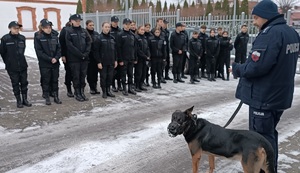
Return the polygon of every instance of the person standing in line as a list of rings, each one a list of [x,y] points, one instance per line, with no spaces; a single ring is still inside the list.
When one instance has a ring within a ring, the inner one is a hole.
[[[59,42],[58,35],[57,34],[53,34],[52,29],[52,22],[51,22],[46,19],[46,20],[41,21],[41,26],[39,31],[36,35],[35,33],[34,42],[34,46],[37,56],[39,62],[39,66],[41,78],[43,95],[46,101],[46,105],[51,105],[51,102],[49,97],[50,87],[52,90],[53,94],[55,103],[59,104],[63,103],[59,100],[58,93],[59,88],[58,85],[59,71],[59,67],[60,65],[59,60],[61,56],[61,50]]]
[[[182,29],[182,31],[181,31],[185,37],[184,40],[185,38],[185,50],[183,50],[183,58],[181,72],[181,78],[186,79],[188,78],[184,75],[186,73],[184,73],[188,57],[187,56],[188,46],[189,36],[187,31],[186,30],[186,24],[183,24]]]
[[[89,60],[87,72],[87,80],[89,84],[90,90],[90,94],[95,95],[95,94],[99,94],[101,93],[97,90],[98,74],[99,73],[98,70],[96,59],[95,59],[93,50],[91,47],[91,50],[89,54]],[[94,22],[91,20],[87,20],[86,23],[86,30],[88,31],[89,35],[90,36],[92,40],[92,44],[91,46],[92,48],[95,41],[95,38],[100,34],[96,31],[94,31]]]
[[[196,31],[194,31],[192,37],[189,41],[189,55],[190,53],[189,61],[189,65],[190,83],[193,84],[196,82],[200,82],[196,77],[199,71],[197,64],[199,64],[201,57],[203,53],[202,45],[201,44],[201,40],[198,39],[199,33]]]
[[[148,42],[147,38],[144,33],[145,33],[145,29],[144,25],[142,25],[138,27],[137,32],[137,44],[138,48],[137,50],[138,62],[135,69],[135,84],[136,92],[138,88],[141,91],[147,91],[147,90],[143,85],[143,84],[145,80],[147,71],[147,67],[146,62],[150,60],[150,54]]]
[[[165,33],[164,36],[165,34],[166,48],[166,54],[167,52],[166,59],[166,64],[164,68],[165,72],[165,74],[164,79],[167,80],[173,80],[173,79],[169,77],[170,61],[170,46],[169,42],[170,32],[168,29],[168,23],[170,23],[166,20],[164,20],[163,23],[164,23],[163,28],[163,32]]]
[[[247,33],[248,27],[247,29],[247,25],[242,25],[241,28],[241,33],[238,34],[236,38],[234,43],[234,47],[236,52],[235,53],[235,62],[237,63],[241,63],[241,64],[245,63],[246,59],[247,50],[247,46],[249,39],[249,34]]]
[[[224,31],[220,40],[220,51],[219,55],[220,59],[220,63],[219,70],[218,70],[221,74],[223,80],[225,80],[224,71],[224,63],[226,67],[226,72],[227,76],[226,80],[228,81],[229,80],[229,76],[230,60],[230,52],[233,48],[232,41],[230,37],[228,35],[228,31]]]
[[[232,64],[232,70],[234,77],[240,77],[236,92],[236,97],[249,106],[249,130],[257,132],[266,138],[271,144],[274,150],[274,162],[275,168],[274,172],[277,172],[278,148],[278,132],[276,128],[284,111],[292,106],[295,83],[295,73],[296,73],[300,42],[299,34],[293,28],[288,26],[283,14],[278,14],[278,6],[270,0],[262,0],[254,7],[252,12],[253,20],[253,24],[260,30],[255,40],[252,44],[252,48],[245,63],[241,64],[236,62]]]
[[[79,14],[75,14],[70,17],[72,25],[67,31],[66,36],[66,43],[68,50],[68,60],[71,70],[72,73],[73,83],[75,91],[75,99],[81,102],[86,101],[88,101],[88,99],[85,95],[84,91],[86,84],[85,82],[87,71],[89,56],[89,52],[90,54],[92,40],[87,31],[81,27],[81,17]]]
[[[9,23],[8,27],[10,31],[9,33],[5,35],[1,38],[0,53],[4,63],[5,63],[5,68],[7,71],[11,80],[13,91],[17,101],[17,108],[23,108],[23,105],[30,107],[33,105],[27,100],[28,88],[27,71],[28,65],[24,54],[26,45],[26,40],[24,36],[20,34],[20,28],[23,26],[16,21],[13,21]],[[22,100],[21,97],[21,93],[22,95]]]
[[[198,75],[199,79],[203,78],[207,78],[207,77],[205,73],[206,67],[206,54],[205,49],[206,41],[208,37],[208,35],[206,33],[206,29],[207,29],[205,25],[201,25],[200,30],[200,32],[198,38],[199,39],[201,40],[201,43],[203,51],[204,51],[202,56],[200,60],[201,76],[200,74]]]
[[[176,30],[171,34],[170,43],[170,47],[172,50],[173,64],[172,71],[174,78],[173,77],[173,82],[175,83],[179,82],[184,83],[184,82],[181,78],[182,64],[184,56],[183,55],[184,50],[186,50],[186,40],[185,42],[186,36],[181,32],[182,30],[183,23],[177,23],[176,26]]]
[[[118,62],[121,67],[122,71],[122,78],[121,78],[123,89],[122,93],[126,96],[127,96],[129,92],[131,94],[136,95],[136,93],[133,88],[133,70],[134,66],[137,62],[136,51],[136,47],[135,36],[130,30],[131,25],[131,21],[128,17],[123,20],[123,29],[119,34],[118,32],[117,44]],[[127,92],[126,81],[126,75],[128,79],[127,81],[128,85],[128,90]]]
[[[102,33],[95,38],[95,42],[93,47],[95,55],[94,55],[97,62],[98,68],[100,71],[100,83],[102,90],[102,97],[104,98],[111,97],[115,97],[115,95],[111,93],[111,87],[113,78],[114,70],[117,66],[118,65],[117,61],[116,44],[115,39],[110,33],[110,25],[107,21],[102,24]]]
[[[121,84],[121,73],[120,66],[117,66],[114,70],[114,75],[112,83],[112,91],[115,92],[121,91],[123,90]],[[118,26],[119,24],[119,18],[116,16],[112,16],[111,19],[111,28],[110,33],[115,39],[116,41],[118,33],[122,31],[122,29]],[[117,88],[115,82],[115,81],[117,81]]]
[[[148,45],[149,45],[149,41],[153,36],[152,32],[151,31],[151,27],[150,23],[147,23],[143,26],[145,26],[145,34],[144,34],[146,37],[148,41]],[[149,81],[150,72],[149,74],[150,66],[149,68],[150,64],[149,60],[147,61],[146,62],[147,67],[146,71],[146,75],[145,86],[149,87],[150,86]]]
[[[222,65],[222,68],[224,63],[220,62],[223,60],[221,60],[221,56],[220,53],[218,57],[216,57],[216,58],[215,77],[222,78],[224,78],[224,76],[220,76],[223,74],[219,71],[220,69]],[[217,29],[217,33],[216,38],[220,40],[221,42],[222,37],[223,29],[222,27],[218,27]],[[224,71],[223,69],[222,71]]]
[[[206,58],[208,79],[210,81],[216,81],[215,78],[215,69],[216,57],[220,56],[219,55],[220,45],[220,41],[215,36],[215,29],[211,29],[210,31],[210,35],[208,39],[207,38],[205,47],[206,46],[205,50],[206,54]]]
[[[72,91],[72,74],[68,59],[68,51],[66,43],[66,34],[68,29],[71,28],[71,23],[69,18],[69,23],[68,21],[65,25],[65,27],[63,27],[59,35],[59,40],[61,47],[61,51],[62,61],[64,65],[65,73],[65,80],[64,84],[66,85],[67,91],[67,96],[70,97],[74,97],[74,95]]]

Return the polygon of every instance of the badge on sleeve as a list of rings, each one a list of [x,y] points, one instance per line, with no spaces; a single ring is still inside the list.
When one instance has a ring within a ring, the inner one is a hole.
[[[251,56],[252,60],[255,62],[259,61],[260,57],[260,53],[258,51],[254,51]]]

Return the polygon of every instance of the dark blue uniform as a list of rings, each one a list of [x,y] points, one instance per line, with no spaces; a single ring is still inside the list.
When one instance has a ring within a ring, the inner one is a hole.
[[[236,93],[236,97],[249,106],[249,128],[261,134],[269,140],[275,150],[276,162],[278,155],[278,133],[276,130],[276,126],[284,110],[290,108],[292,103],[294,90],[294,79],[299,51],[299,45],[300,39],[296,31],[288,26],[282,15],[280,15],[268,21],[262,28],[255,41],[253,42],[252,49],[247,60],[244,64],[233,63],[233,75],[240,78]]]

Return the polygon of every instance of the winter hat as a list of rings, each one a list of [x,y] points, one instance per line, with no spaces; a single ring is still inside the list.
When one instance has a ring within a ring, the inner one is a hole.
[[[273,1],[269,0],[263,0],[260,2],[253,8],[252,15],[256,15],[262,18],[269,20],[273,18],[278,15],[279,15],[278,8],[278,7]]]

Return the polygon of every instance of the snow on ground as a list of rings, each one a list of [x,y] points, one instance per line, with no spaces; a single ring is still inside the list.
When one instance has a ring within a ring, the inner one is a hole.
[[[27,38],[26,43],[25,55],[29,57],[36,58],[37,58],[36,53],[34,47],[34,40],[32,39],[28,39]]]

